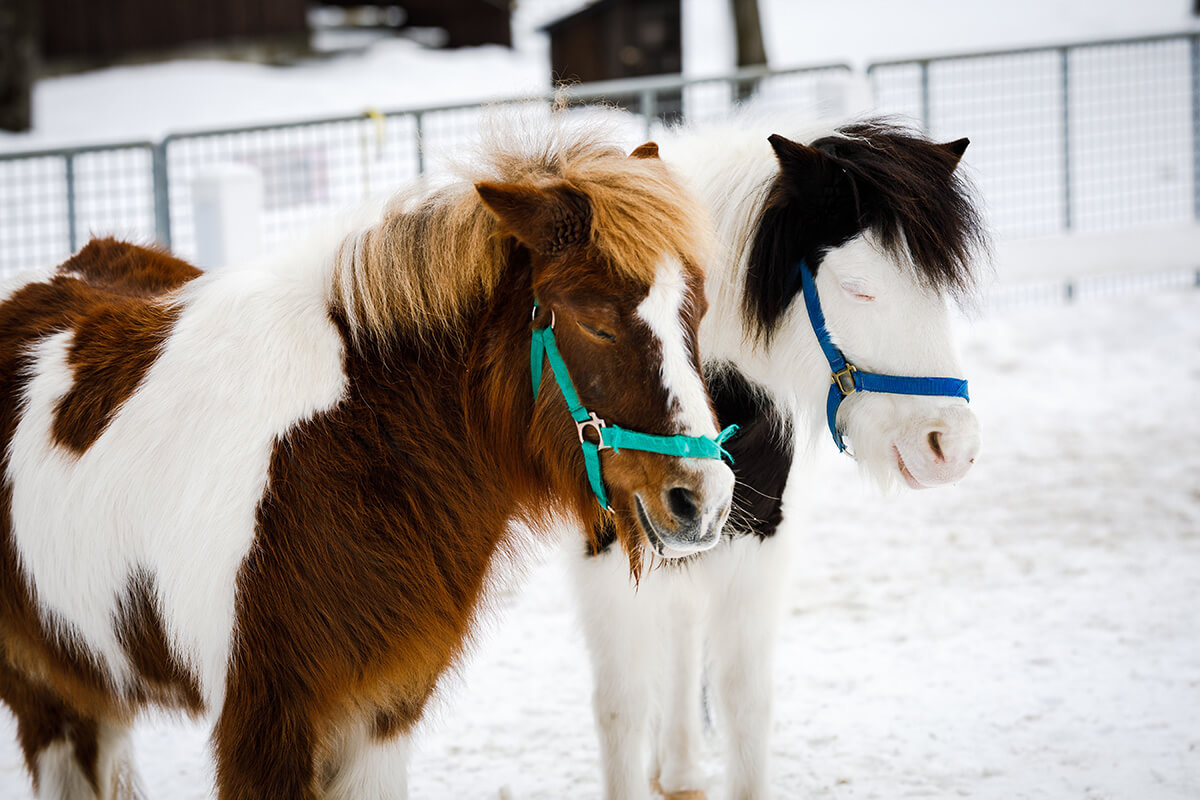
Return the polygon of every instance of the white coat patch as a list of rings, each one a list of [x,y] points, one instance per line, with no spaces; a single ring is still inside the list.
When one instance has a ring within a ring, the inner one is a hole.
[[[677,259],[666,259],[657,268],[655,279],[646,297],[638,306],[638,315],[651,329],[660,341],[662,353],[662,377],[676,410],[676,420],[685,435],[716,435],[716,430],[706,391],[686,342],[681,315],[687,289],[683,266]]]
[[[113,628],[128,590],[131,576],[143,571],[154,582],[155,599],[172,651],[197,679],[210,710],[221,705],[233,632],[237,573],[254,539],[256,509],[265,490],[273,444],[298,422],[334,406],[345,386],[342,339],[328,318],[323,286],[315,272],[293,272],[283,276],[266,269],[222,271],[193,280],[179,294],[180,315],[159,356],[136,390],[116,412],[102,435],[81,455],[56,445],[50,434],[56,404],[74,382],[65,357],[72,333],[55,334],[37,345],[24,405],[12,440],[7,478],[11,482],[13,534],[22,567],[34,585],[43,615],[94,653],[120,688],[131,678],[130,667]]]

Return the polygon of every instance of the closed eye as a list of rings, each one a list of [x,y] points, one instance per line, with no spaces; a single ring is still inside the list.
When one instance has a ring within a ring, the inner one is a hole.
[[[578,322],[579,327],[592,336],[603,341],[610,342],[615,342],[616,338],[614,335],[606,331],[594,328],[582,322]]]

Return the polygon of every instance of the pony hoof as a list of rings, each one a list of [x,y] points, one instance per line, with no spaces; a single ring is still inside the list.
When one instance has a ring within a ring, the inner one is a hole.
[[[655,778],[651,780],[651,787],[654,793],[661,796],[666,800],[707,800],[706,794],[703,790],[693,789],[687,789],[669,792],[664,791],[658,779]]]

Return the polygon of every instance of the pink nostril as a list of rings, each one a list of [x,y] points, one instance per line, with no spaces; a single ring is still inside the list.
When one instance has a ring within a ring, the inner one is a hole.
[[[940,439],[941,435],[939,431],[931,431],[928,435],[927,440],[930,448],[938,461],[943,461],[945,458],[941,445]]]

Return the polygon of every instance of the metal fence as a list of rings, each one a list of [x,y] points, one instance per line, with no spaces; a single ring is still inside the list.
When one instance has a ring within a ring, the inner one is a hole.
[[[0,274],[63,260],[92,235],[113,234],[165,243],[185,259],[196,256],[191,189],[194,179],[205,168],[230,162],[253,165],[262,176],[264,192],[264,240],[269,246],[301,231],[313,219],[354,205],[371,194],[439,166],[430,160],[472,140],[489,105],[476,103],[258,126],[170,134],[160,143],[145,142],[0,155]],[[740,98],[753,88],[765,108],[788,109],[802,115],[821,114],[828,79],[851,74],[846,64],[778,71],[748,69],[729,76],[691,80],[668,76],[575,87],[565,93],[572,105],[601,101],[634,111],[632,120],[648,137],[666,121],[714,119],[729,114]],[[557,97],[549,95],[508,102],[532,104],[548,109]]]
[[[1091,231],[1123,229],[1144,224],[1183,222],[1200,216],[1200,34],[1185,34],[872,64],[867,72],[881,109],[912,115],[933,137],[972,137],[968,156],[990,210],[990,223],[999,235],[1009,237],[1046,235],[1070,230]]]
[[[934,137],[972,137],[967,156],[989,208],[990,222],[1001,237],[1035,236],[1070,230],[1095,231],[1200,218],[1200,33],[1180,35],[872,64],[866,71],[878,111],[911,115]],[[354,205],[367,195],[439,167],[435,154],[449,152],[472,138],[487,107],[474,104],[387,112],[288,124],[171,134],[161,141],[0,155],[0,274],[62,260],[91,235],[110,233],[166,243],[186,259],[195,255],[191,190],[196,175],[207,167],[232,162],[254,165],[264,179],[264,240],[269,246],[301,231],[311,219]],[[575,87],[567,93],[572,104],[600,100],[635,111],[634,122],[649,139],[666,122],[720,119],[750,96],[756,108],[789,112],[798,119],[828,114],[839,101],[837,87],[853,74],[845,64],[779,71],[745,70],[730,76],[693,80],[659,77]],[[550,96],[517,101],[549,107]]]

